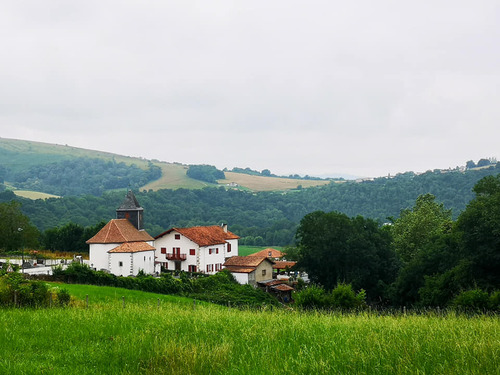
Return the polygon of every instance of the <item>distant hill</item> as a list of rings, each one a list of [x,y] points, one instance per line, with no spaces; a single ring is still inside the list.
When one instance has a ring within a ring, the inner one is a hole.
[[[104,191],[127,187],[145,190],[175,189],[180,188],[197,189],[209,186],[222,186],[228,189],[236,189],[256,191],[280,191],[328,184],[330,180],[317,180],[259,176],[250,175],[242,173],[226,172],[226,179],[220,180],[213,184],[191,178],[186,175],[189,165],[125,156],[111,153],[68,146],[31,141],[0,138],[0,182],[6,181],[11,188],[58,195],[100,194]],[[79,176],[75,176],[77,170]]]

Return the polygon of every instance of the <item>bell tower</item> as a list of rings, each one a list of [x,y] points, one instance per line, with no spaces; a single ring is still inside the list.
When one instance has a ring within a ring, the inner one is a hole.
[[[116,215],[117,219],[127,219],[139,230],[143,230],[143,208],[139,204],[135,196],[130,189],[121,205],[116,211]]]

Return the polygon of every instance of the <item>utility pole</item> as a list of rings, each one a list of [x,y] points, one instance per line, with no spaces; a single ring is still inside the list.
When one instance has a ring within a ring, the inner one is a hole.
[[[20,235],[21,243],[22,259],[21,270],[22,268],[22,273],[24,273],[24,253],[23,240],[23,236],[22,234],[23,228],[19,227],[18,230],[18,231]]]

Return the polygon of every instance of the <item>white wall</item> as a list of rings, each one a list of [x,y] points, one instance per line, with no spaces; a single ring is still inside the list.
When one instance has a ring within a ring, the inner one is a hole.
[[[108,253],[109,268],[109,272],[117,276],[128,276],[132,275],[134,276],[138,274],[140,270],[144,271],[147,274],[154,274],[154,250],[150,251],[145,251],[133,253]],[[120,261],[122,265],[120,267]]]
[[[189,265],[195,265],[198,272],[202,272],[210,274],[214,274],[222,269],[222,265],[227,258],[238,255],[238,240],[230,240],[227,242],[231,243],[231,252],[227,252],[227,243],[202,247],[176,231],[173,231],[155,240],[154,246],[156,249],[156,262],[167,263],[169,270],[175,270],[175,262],[167,259],[165,254],[161,254],[161,247],[166,248],[167,254],[172,254],[173,248],[180,248],[180,254],[186,254],[186,260],[180,262],[182,271],[189,271]],[[195,249],[195,255],[190,255],[190,249]],[[180,234],[180,239],[175,239],[175,234]],[[207,271],[207,265],[211,265],[211,271]],[[215,266],[218,265],[217,272]],[[210,249],[216,249],[211,252]]]
[[[232,274],[236,281],[240,284],[248,284],[249,282],[249,274],[247,273],[242,273],[232,272]]]
[[[108,270],[108,251],[118,246],[118,243],[112,243],[108,244],[89,244],[89,259],[90,267],[99,270],[104,269]]]

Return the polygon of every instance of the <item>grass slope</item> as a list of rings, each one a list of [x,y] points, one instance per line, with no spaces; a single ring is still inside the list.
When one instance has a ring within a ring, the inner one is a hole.
[[[150,161],[142,158],[125,156],[101,151],[91,150],[69,146],[22,140],[0,138],[0,164],[17,171],[24,170],[36,165],[44,165],[69,159],[82,157],[89,158],[96,158],[124,163],[128,165],[134,164],[141,168],[146,169]],[[243,189],[255,191],[275,191],[295,189],[299,185],[306,187],[328,184],[330,181],[310,180],[301,180],[271,177],[255,176],[231,172],[226,172],[226,179],[218,182],[223,186],[232,182],[236,183]],[[142,187],[141,190],[177,189],[177,188],[198,189],[207,186],[217,186],[190,178],[186,175],[187,165],[176,163],[170,163],[154,160],[152,162],[162,169],[162,177]]]
[[[137,296],[137,301],[127,303],[125,307],[117,299],[105,300],[101,303],[84,307],[40,309],[0,309],[0,373],[11,374],[298,374],[459,374],[498,374],[500,345],[498,338],[500,322],[497,316],[469,318],[453,315],[437,316],[380,316],[369,314],[354,315],[311,313],[277,310],[239,310],[206,304],[195,305],[174,300],[158,305]],[[88,291],[70,289],[81,296]]]

